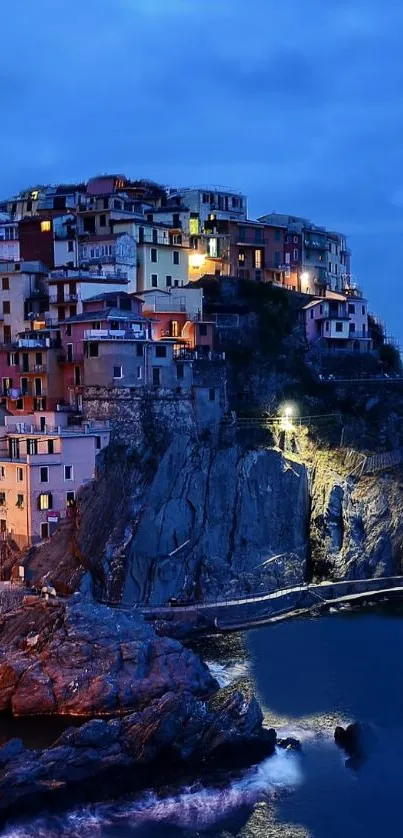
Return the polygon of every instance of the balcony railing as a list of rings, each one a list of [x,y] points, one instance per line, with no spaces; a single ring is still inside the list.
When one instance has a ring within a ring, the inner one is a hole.
[[[66,426],[60,425],[57,426],[47,425],[43,428],[36,425],[24,422],[13,424],[7,424],[5,427],[6,434],[18,435],[41,436],[70,436],[97,435],[104,432],[109,432],[110,426],[108,422],[92,421],[79,426],[73,425]]]
[[[147,340],[147,334],[145,330],[85,330],[84,335],[85,340],[93,341],[126,340],[124,341],[130,340],[134,341],[143,340]]]
[[[318,239],[305,239],[304,242],[306,248],[313,249],[326,250],[327,248],[327,243],[326,241],[322,241]]]
[[[70,281],[75,280],[82,281],[86,281],[94,279],[111,280],[119,281],[123,283],[128,283],[128,272],[120,269],[113,271],[106,271],[82,270],[79,267],[77,270],[71,269],[69,275],[64,271],[52,271],[50,274],[50,278],[63,280],[66,284]],[[99,260],[96,261],[99,265]]]

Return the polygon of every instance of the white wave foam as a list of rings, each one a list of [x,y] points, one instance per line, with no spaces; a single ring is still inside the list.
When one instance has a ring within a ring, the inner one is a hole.
[[[243,678],[250,676],[250,663],[246,660],[240,660],[224,664],[213,661],[205,661],[212,675],[217,681],[220,687],[226,687]]]
[[[190,826],[195,829],[206,827],[214,824],[242,806],[251,806],[261,799],[271,795],[275,795],[281,790],[291,790],[301,783],[302,777],[299,757],[294,753],[278,749],[274,755],[248,771],[239,779],[226,788],[203,788],[200,784],[184,789],[176,795],[161,797],[151,791],[130,803],[109,804],[79,809],[67,814],[63,819],[39,819],[26,826],[14,826],[4,833],[4,838],[55,838],[60,835],[66,838],[85,838],[89,836],[102,835],[104,828],[124,822],[134,828],[148,822],[159,822],[184,827]]]

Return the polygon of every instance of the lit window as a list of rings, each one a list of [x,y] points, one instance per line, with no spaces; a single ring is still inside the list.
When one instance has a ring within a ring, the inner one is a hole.
[[[73,491],[68,491],[66,495],[66,504],[67,508],[71,508],[75,506],[75,492]]]
[[[38,500],[38,506],[39,510],[45,511],[47,510],[51,510],[53,505],[52,500],[52,494],[48,492],[49,493],[43,493],[39,495]]]
[[[51,222],[50,220],[48,221],[42,221],[41,224],[41,232],[49,232],[51,229]]]
[[[64,477],[65,481],[73,480],[73,466],[69,465],[70,466],[64,466]]]
[[[255,258],[255,269],[261,269],[262,265],[262,252],[260,249],[256,249],[254,254]]]

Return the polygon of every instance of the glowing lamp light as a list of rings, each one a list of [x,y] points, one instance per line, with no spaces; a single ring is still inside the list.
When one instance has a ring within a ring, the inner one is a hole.
[[[301,273],[301,281],[304,283],[308,283],[310,278],[310,275],[308,271],[305,271]]]
[[[206,258],[204,254],[193,254],[189,257],[189,261],[191,268],[198,269],[199,269],[204,265]]]
[[[288,403],[284,407],[281,413],[281,430],[289,431],[293,429],[293,425],[294,407]]]

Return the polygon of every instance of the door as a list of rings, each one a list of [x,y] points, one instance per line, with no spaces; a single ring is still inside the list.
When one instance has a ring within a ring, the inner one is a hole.
[[[37,396],[41,396],[42,394],[42,380],[39,378],[35,378],[35,395]]]
[[[161,377],[160,375],[161,371],[159,367],[154,367],[153,370],[153,385],[156,386],[160,386],[160,381]]]
[[[72,362],[73,358],[73,344],[69,343],[68,345],[67,343],[67,360],[68,362]]]
[[[49,524],[46,522],[42,522],[41,525],[41,539],[47,539],[49,536]]]
[[[42,416],[41,418],[40,416],[40,427],[41,431],[45,431],[46,425],[46,417]]]
[[[29,372],[29,357],[28,353],[23,353],[22,356],[22,368],[23,372]]]
[[[75,366],[74,371],[74,382],[75,386],[80,386],[81,382],[81,371],[79,366]]]

